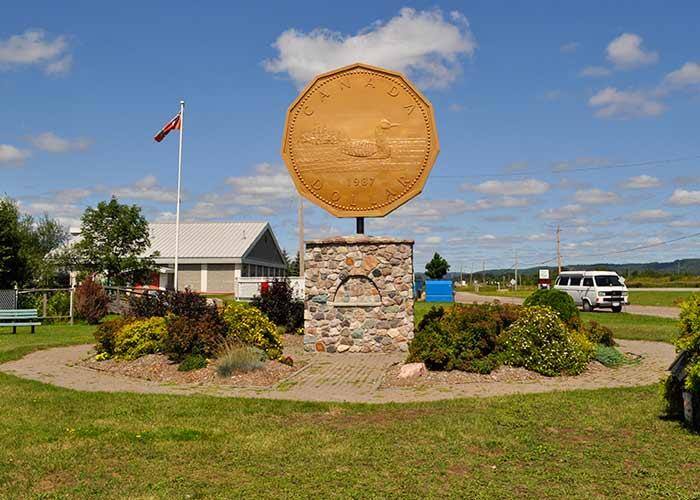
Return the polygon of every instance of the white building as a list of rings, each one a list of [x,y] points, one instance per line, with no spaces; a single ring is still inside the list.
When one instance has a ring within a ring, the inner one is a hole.
[[[216,293],[231,293],[235,291],[238,279],[249,277],[276,277],[284,275],[286,267],[281,249],[268,222],[213,222],[211,223],[180,223],[178,274],[178,288],[182,290],[186,288],[199,292]],[[160,267],[158,275],[154,277],[151,284],[163,288],[172,289],[174,285],[175,223],[151,223],[150,228],[150,236],[151,246],[149,254],[158,252],[155,261]]]

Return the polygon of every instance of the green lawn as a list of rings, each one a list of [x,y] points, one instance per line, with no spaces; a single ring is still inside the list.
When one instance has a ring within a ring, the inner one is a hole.
[[[678,307],[680,302],[688,298],[693,292],[681,291],[637,291],[633,289],[630,292],[630,302],[635,305],[650,306]]]
[[[431,498],[502,498],[525,497],[556,498],[696,498],[700,469],[700,437],[685,430],[678,423],[662,419],[656,387],[563,392],[537,395],[465,399],[432,403],[397,405],[353,405],[117,393],[82,393],[0,374],[0,497],[7,498]],[[64,343],[84,342],[90,338],[90,326],[48,327],[36,335],[0,333],[4,360],[22,351]]]
[[[624,339],[670,342],[678,331],[678,321],[671,319],[651,316],[647,316],[624,313],[593,312],[591,313],[581,313],[581,316],[584,321],[595,321],[612,329],[614,337]]]
[[[8,327],[0,327],[0,362],[17,359],[36,349],[63,345],[87,343],[94,341],[93,332],[95,327],[90,325],[78,324],[71,326],[67,324],[37,326],[35,334],[31,334],[29,327],[19,327],[16,334],[12,334],[12,329]]]

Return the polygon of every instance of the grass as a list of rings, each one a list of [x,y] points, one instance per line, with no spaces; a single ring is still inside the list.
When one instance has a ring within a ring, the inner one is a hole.
[[[632,289],[630,292],[630,302],[635,305],[650,306],[678,307],[680,302],[688,298],[694,292],[682,291],[639,291]]]
[[[657,497],[696,498],[700,463],[699,437],[684,430],[678,423],[661,419],[656,387],[563,392],[535,395],[468,399],[405,405],[358,405],[116,393],[82,393],[0,374],[0,426],[0,496],[8,498],[222,498],[226,497],[285,498],[464,498],[502,498],[525,497],[558,498]],[[77,326],[61,332],[45,332],[46,345],[25,334],[18,334],[9,352],[86,340],[88,327]]]
[[[88,343],[94,341],[93,333],[96,327],[84,324],[77,324],[72,326],[68,324],[51,324],[36,327],[36,333],[31,335],[29,327],[19,327],[16,334],[12,334],[12,329],[8,327],[0,327],[0,363],[20,358],[26,354],[35,350],[56,346]]]
[[[624,313],[617,313],[597,312],[587,313],[583,312],[580,317],[585,321],[595,321],[611,329],[615,338],[635,340],[645,340],[667,342],[671,342],[678,330],[678,321],[671,319],[651,316],[647,316]]]

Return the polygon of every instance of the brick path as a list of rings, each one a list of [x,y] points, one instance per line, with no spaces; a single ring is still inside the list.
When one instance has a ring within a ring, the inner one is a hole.
[[[623,351],[642,356],[641,363],[612,370],[595,371],[576,377],[555,377],[537,381],[468,383],[439,386],[419,383],[415,386],[380,388],[383,377],[391,366],[402,361],[401,354],[354,354],[348,355],[316,354],[307,366],[273,388],[239,388],[227,386],[169,385],[97,371],[74,364],[90,355],[93,345],[70,346],[37,351],[19,360],[0,365],[0,371],[66,388],[85,391],[184,394],[203,394],[226,397],[245,397],[315,401],[339,401],[375,403],[424,401],[468,397],[531,393],[578,389],[593,389],[607,387],[626,387],[653,384],[663,376],[675,356],[673,347],[666,343],[619,340],[620,347]]]

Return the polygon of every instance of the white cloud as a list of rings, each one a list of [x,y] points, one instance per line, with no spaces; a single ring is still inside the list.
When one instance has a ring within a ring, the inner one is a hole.
[[[677,205],[700,205],[700,191],[693,191],[682,189],[675,189],[670,198],[670,203]]]
[[[65,36],[57,36],[52,40],[47,37],[45,32],[41,30],[27,30],[22,34],[10,36],[7,40],[0,40],[0,69],[10,69],[21,66],[42,65],[47,74],[61,74],[70,70],[71,62],[71,56],[68,52],[68,43]]]
[[[559,208],[552,208],[541,211],[539,215],[541,218],[549,220],[559,220],[570,219],[586,212],[588,209],[578,204],[570,204]]]
[[[479,242],[485,242],[494,241],[497,239],[495,235],[491,234],[485,234],[478,237],[478,239]]]
[[[658,62],[658,52],[648,51],[642,47],[643,39],[638,35],[630,33],[624,33],[610,42],[607,48],[607,59],[620,69],[629,69]]]
[[[232,195],[237,204],[255,206],[262,206],[271,201],[288,200],[296,198],[297,194],[291,179],[287,171],[281,168],[272,166],[266,163],[255,166],[256,174],[251,176],[233,177],[227,178],[225,182],[232,187],[233,192]]]
[[[534,179],[524,179],[526,180],[509,181],[489,180],[476,185],[470,184],[462,184],[461,189],[467,191],[473,191],[487,194],[509,196],[523,196],[543,194],[549,190],[550,186],[547,182]]]
[[[668,225],[675,228],[677,228],[700,227],[700,220],[692,219],[694,220],[677,220],[673,221]]]
[[[678,88],[693,85],[700,85],[700,64],[693,62],[686,62],[681,68],[666,75],[661,85],[667,87]]]
[[[632,189],[645,189],[650,188],[659,187],[663,184],[658,178],[644,174],[644,175],[635,176],[627,179],[621,184],[623,188]]]
[[[649,94],[641,91],[630,91],[619,90],[614,87],[608,87],[601,90],[589,99],[589,105],[596,109],[595,115],[601,118],[627,118],[647,116],[656,116],[661,114],[666,110],[666,106],[656,100]]]
[[[673,216],[670,212],[660,209],[650,209],[636,212],[628,215],[627,219],[632,222],[637,223],[660,222],[666,221],[672,218]]]
[[[426,238],[425,238],[424,242],[427,244],[440,244],[442,241],[442,237],[438,236],[430,236]]]
[[[19,205],[21,210],[35,216],[40,216],[47,213],[50,217],[55,218],[62,224],[66,226],[79,226],[81,217],[83,213],[84,209],[76,204],[67,203],[57,200],[50,199],[42,196],[39,200],[27,203],[19,201]]]
[[[396,220],[402,218],[406,218],[410,222],[416,219],[438,221],[450,216],[462,214],[469,209],[464,200],[433,199],[429,200],[420,198],[413,200],[409,203],[401,207],[387,217],[379,220],[389,221],[390,225],[394,225]]]
[[[576,51],[579,47],[581,45],[577,42],[569,42],[562,45],[561,45],[559,49],[561,53],[572,53]]]
[[[185,211],[184,216],[186,220],[204,220],[219,219],[234,216],[241,212],[237,207],[223,207],[214,203],[204,202],[197,202],[193,207]]]
[[[31,156],[31,151],[27,150],[23,150],[11,145],[5,144],[0,144],[0,163],[21,163],[26,159]]]
[[[79,188],[67,188],[69,189],[60,190],[53,193],[53,199],[60,203],[70,204],[74,204],[78,202],[83,200],[91,195],[92,191],[87,189]]]
[[[533,203],[531,199],[519,197],[505,196],[493,199],[482,199],[466,205],[464,210],[471,211],[489,210],[503,208],[520,208],[529,206]]]
[[[457,103],[451,103],[448,108],[450,111],[458,113],[463,111],[466,109],[464,105]]]
[[[461,73],[461,57],[473,55],[477,45],[464,15],[455,11],[446,16],[439,10],[419,11],[409,8],[402,8],[397,16],[384,23],[378,21],[354,35],[347,35],[321,28],[305,33],[292,29],[283,32],[272,45],[278,52],[276,59],[263,61],[264,68],[271,73],[287,73],[300,88],[317,74],[359,61],[409,73],[416,77],[419,84],[425,87],[446,87]]]
[[[91,139],[84,138],[68,139],[62,138],[51,132],[45,132],[30,138],[30,142],[37,148],[48,152],[57,153],[61,153],[71,151],[82,151],[87,149],[92,143]]]
[[[156,177],[151,174],[135,182],[134,184],[120,187],[102,189],[119,198],[124,198],[162,202],[176,202],[177,194],[175,190],[165,188],[159,185]]]
[[[617,203],[621,201],[620,197],[616,194],[612,192],[607,192],[597,188],[591,189],[583,189],[575,191],[575,201],[582,204],[608,204]]]
[[[552,236],[548,234],[544,233],[536,233],[527,236],[527,240],[530,241],[547,241],[552,240]]]
[[[579,72],[579,76],[586,77],[598,77],[607,76],[611,74],[611,70],[608,68],[600,66],[589,66],[584,68]]]

